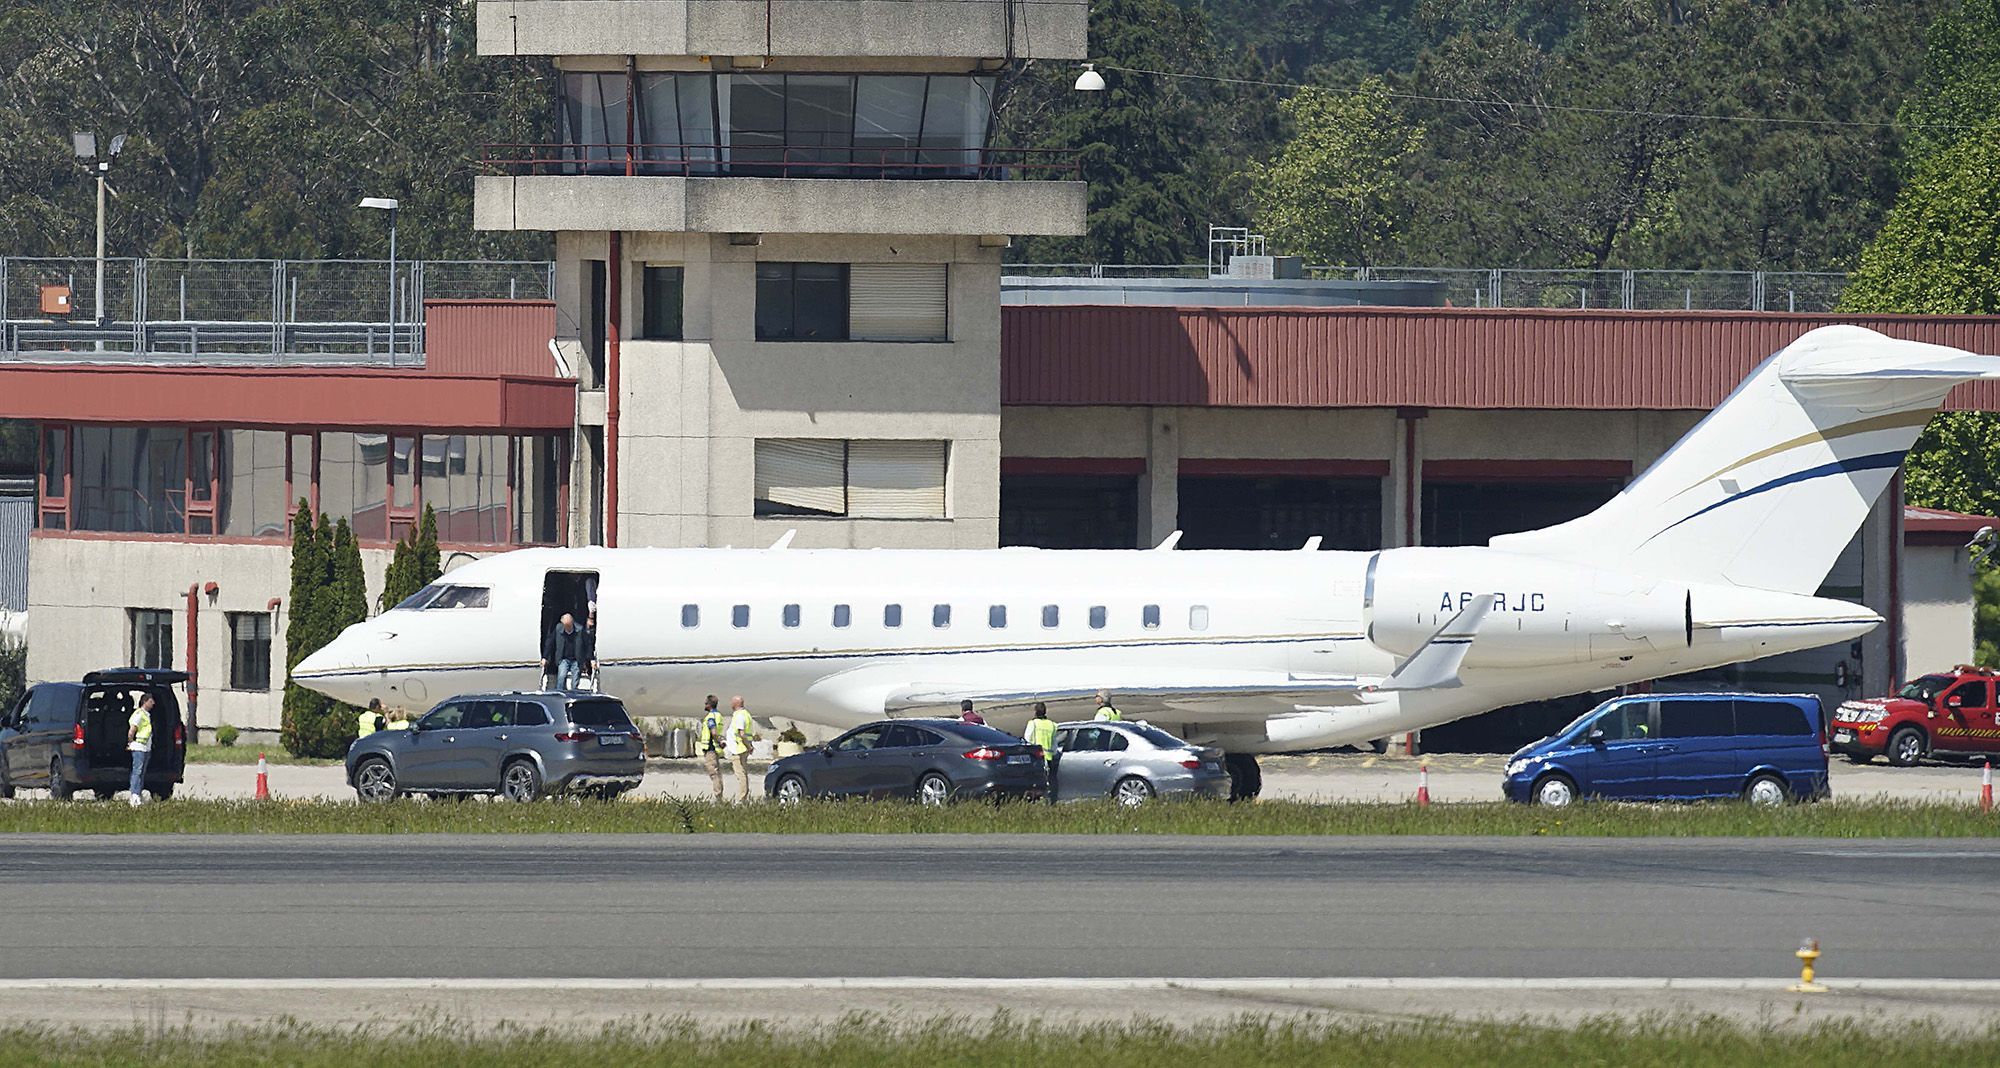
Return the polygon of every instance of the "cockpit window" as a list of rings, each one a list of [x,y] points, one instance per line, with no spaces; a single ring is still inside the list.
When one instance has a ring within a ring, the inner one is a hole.
[[[490,592],[489,588],[433,583],[394,606],[399,610],[464,609],[489,607]]]

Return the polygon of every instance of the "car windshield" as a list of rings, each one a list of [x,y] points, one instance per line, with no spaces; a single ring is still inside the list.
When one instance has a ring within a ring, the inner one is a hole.
[[[1898,693],[1899,697],[1919,700],[1928,702],[1954,681],[1954,676],[1938,675],[1926,675],[1907,683]]]
[[[610,698],[592,698],[572,701],[568,707],[569,721],[578,726],[633,731],[634,727],[621,703]]]
[[[1609,702],[1594,707],[1579,716],[1550,737],[1563,737],[1575,732],[1604,709]]]

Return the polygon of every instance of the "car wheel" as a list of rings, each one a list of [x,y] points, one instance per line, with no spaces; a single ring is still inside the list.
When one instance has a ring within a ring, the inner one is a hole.
[[[1917,764],[1925,755],[1927,747],[1923,732],[1915,727],[1905,727],[1898,730],[1890,739],[1887,750],[1888,761],[1892,766],[1907,767]]]
[[[51,762],[49,784],[50,799],[58,801],[67,801],[73,797],[75,789],[63,776],[60,759]]]
[[[1536,781],[1532,793],[1533,803],[1547,807],[1566,807],[1577,801],[1577,789],[1573,781],[1561,774],[1549,774]]]
[[[916,800],[925,806],[934,807],[942,806],[949,801],[952,790],[950,780],[938,772],[931,772],[923,776],[919,781],[916,788]]]
[[[107,801],[113,799],[118,792],[116,788],[95,787],[92,791],[95,798],[101,801]]]
[[[172,783],[160,783],[148,788],[153,794],[155,800],[162,801],[169,800],[173,795],[176,785]]]
[[[1758,807],[1782,807],[1789,799],[1789,793],[1782,779],[1774,774],[1758,774],[1750,780],[1743,793],[1744,800],[1750,805]]]
[[[775,786],[775,798],[780,805],[797,805],[803,802],[806,796],[806,785],[803,777],[795,774],[785,775]]]
[[[505,800],[517,802],[527,802],[537,800],[542,794],[542,775],[531,760],[517,759],[504,766],[501,776],[500,793]]]
[[[370,804],[385,803],[395,800],[402,794],[394,772],[388,761],[380,758],[370,758],[362,762],[356,770],[354,785],[358,798],[361,802]]]
[[[12,800],[15,795],[15,789],[9,780],[4,769],[0,769],[0,800]]]
[[[1119,805],[1130,807],[1141,806],[1154,797],[1155,792],[1152,786],[1145,780],[1136,776],[1128,776],[1119,780],[1114,787],[1113,796]]]

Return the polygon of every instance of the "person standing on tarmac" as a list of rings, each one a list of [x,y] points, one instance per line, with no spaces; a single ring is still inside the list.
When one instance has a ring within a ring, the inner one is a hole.
[[[719,708],[717,695],[710,694],[706,697],[703,714],[697,729],[697,748],[710,781],[714,800],[718,803],[722,802],[724,789],[720,761],[720,752],[724,745],[725,719]]]
[[[725,752],[736,778],[738,787],[737,803],[746,803],[749,798],[749,787],[747,759],[755,739],[754,722],[741,695],[732,696],[732,708],[725,748]]]
[[[357,716],[357,738],[364,738],[386,727],[386,718],[383,713],[383,706],[380,698],[372,698],[367,707]]]
[[[154,697],[148,693],[142,695],[128,721],[128,749],[131,759],[131,768],[128,786],[130,807],[138,807],[143,804],[144,778],[149,760],[153,730],[152,713],[155,703]]]
[[[1108,691],[1100,691],[1096,694],[1098,706],[1094,719],[1098,721],[1120,722],[1123,718],[1122,714],[1116,707],[1112,705]]]
[[[1025,740],[1041,748],[1048,768],[1049,780],[1049,800],[1055,801],[1058,754],[1055,747],[1055,723],[1048,717],[1045,703],[1037,701],[1034,706],[1034,717],[1028,723],[1025,734]]]
[[[986,721],[974,708],[972,700],[967,699],[961,701],[961,721],[970,724],[985,725]]]

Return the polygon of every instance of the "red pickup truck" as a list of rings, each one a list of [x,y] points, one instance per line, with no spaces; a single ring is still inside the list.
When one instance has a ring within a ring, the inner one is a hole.
[[[2000,756],[2000,706],[1995,706],[2000,677],[1994,670],[1961,665],[1946,673],[1927,674],[1907,683],[1894,697],[1852,700],[1842,703],[1831,718],[1829,747],[1856,763],[1866,763],[1883,754],[1893,766],[1911,766],[1927,756]]]

